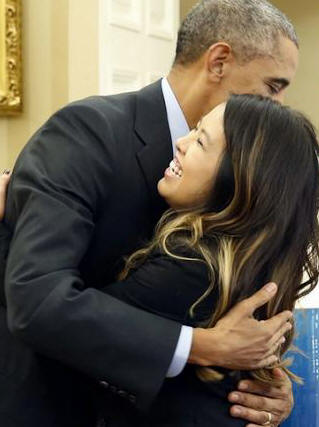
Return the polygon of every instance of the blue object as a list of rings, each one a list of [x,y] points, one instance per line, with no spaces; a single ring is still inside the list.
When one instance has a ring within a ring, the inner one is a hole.
[[[319,308],[312,309],[299,309],[295,311],[296,330],[298,335],[294,342],[297,347],[305,353],[306,357],[294,352],[288,355],[294,357],[294,362],[290,368],[294,373],[303,378],[304,385],[293,384],[295,405],[292,413],[288,420],[281,425],[283,427],[319,427]]]

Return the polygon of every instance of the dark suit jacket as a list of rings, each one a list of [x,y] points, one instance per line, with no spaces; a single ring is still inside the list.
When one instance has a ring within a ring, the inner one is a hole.
[[[194,366],[188,365],[178,377],[166,379],[158,395],[146,413],[139,412],[132,404],[111,392],[96,397],[96,403],[102,408],[101,415],[104,427],[149,427],[153,426],[162,427],[192,427],[196,426],[205,427],[217,426],[230,427],[243,427],[247,424],[242,420],[232,418],[229,414],[230,405],[227,399],[228,393],[236,388],[237,383],[242,374],[218,368],[225,376],[224,380],[216,383],[204,383],[197,378]],[[195,316],[191,317],[188,310],[192,305],[206,290],[209,284],[208,271],[205,264],[195,261],[178,260],[168,256],[157,249],[141,266],[131,271],[126,281],[109,284],[102,290],[113,296],[134,306],[166,318],[192,326],[200,326],[209,318],[215,306],[218,296],[216,289],[195,308]],[[4,240],[0,250],[4,252],[7,230],[0,224],[0,240]],[[179,249],[177,253],[185,257],[198,257],[189,249]],[[4,261],[2,256],[0,263]]]
[[[163,318],[128,305],[105,293],[104,286],[113,282],[122,265],[119,261],[124,254],[130,253],[150,238],[155,224],[167,206],[157,193],[157,183],[172,157],[172,148],[160,81],[138,92],[109,97],[94,97],[71,104],[54,114],[30,140],[17,160],[10,183],[5,221],[14,232],[6,268],[5,285],[7,312],[1,307],[0,386],[0,426],[90,427],[95,424],[97,411],[106,406],[104,395],[117,395],[143,410],[149,407],[163,383],[177,343],[181,325],[173,320]]]
[[[232,372],[226,369],[215,368],[225,375],[223,381],[206,383],[198,379],[194,365],[188,365],[178,377],[166,379],[162,388],[147,414],[141,414],[117,397],[110,396],[112,411],[107,414],[105,424],[109,427],[169,427],[213,427],[244,427],[247,422],[231,417],[229,413],[230,405],[226,396],[237,387],[238,380],[247,377],[244,372]],[[202,326],[211,315],[214,310],[218,297],[217,288],[196,307],[194,317],[190,316],[189,309],[204,293],[209,285],[208,269],[203,262],[174,259],[157,249],[151,255],[142,265],[131,271],[129,277],[122,283],[113,283],[105,288],[108,293],[128,303],[156,314],[193,327]],[[197,254],[188,248],[179,248],[173,252],[185,257],[198,258]]]

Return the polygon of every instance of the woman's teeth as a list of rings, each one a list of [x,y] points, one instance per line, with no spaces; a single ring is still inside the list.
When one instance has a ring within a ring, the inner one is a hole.
[[[170,163],[169,167],[170,167],[171,172],[175,174],[178,178],[182,177],[182,171],[178,165],[176,164],[174,160],[173,159]]]

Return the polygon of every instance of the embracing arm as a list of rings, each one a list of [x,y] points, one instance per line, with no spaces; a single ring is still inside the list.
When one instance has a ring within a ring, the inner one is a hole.
[[[25,148],[17,161],[8,191],[8,203],[6,211],[6,221],[14,230],[7,262],[5,281],[9,328],[20,339],[39,352],[79,370],[97,380],[113,384],[119,389],[125,390],[138,407],[147,407],[158,391],[165,377],[175,349],[181,326],[177,323],[132,307],[96,289],[86,287],[79,270],[80,263],[88,248],[93,234],[99,203],[107,206],[109,193],[112,188],[112,177],[114,162],[111,141],[104,143],[108,125],[92,101],[89,105],[77,104],[68,107],[54,115],[35,135]]]
[[[188,315],[188,308],[203,292],[207,284],[207,272],[203,264],[188,262],[184,266],[179,262],[166,257],[157,257],[145,265],[127,279],[126,283],[116,283],[106,289],[109,293],[134,305],[141,306],[159,314],[185,321]],[[251,380],[247,392],[241,391],[240,398],[237,402],[243,406],[232,407],[241,409],[241,413],[234,415],[256,423],[265,420],[265,411],[276,413],[275,420],[279,423],[288,416],[291,410],[293,400],[290,383],[287,378],[279,393],[277,388],[270,389]],[[10,236],[9,230],[0,222],[0,253],[4,254],[7,250],[8,241]],[[199,331],[208,333],[206,337],[201,333],[200,335],[203,347],[210,341],[209,331]],[[4,268],[4,257],[0,258],[0,275]],[[168,302],[162,296],[166,294],[171,296]],[[154,292],[160,292],[159,297],[154,299]],[[259,394],[263,394],[262,404]],[[5,201],[0,199],[0,204]]]
[[[207,267],[201,262],[176,260],[158,252],[153,255],[141,266],[132,272],[123,283],[116,283],[106,288],[107,292],[134,305],[172,319],[195,326],[198,321],[205,319],[213,308],[217,294],[213,292],[206,302],[199,305],[195,319],[189,318],[189,308],[204,292],[207,288],[208,284]],[[293,399],[291,383],[288,377],[279,369],[275,369],[275,375],[282,377],[282,384],[278,386],[270,386],[254,380],[247,380],[240,383],[240,391],[229,394],[229,400],[236,405],[231,407],[231,415],[251,423],[248,427],[259,427],[269,419],[268,412],[272,417],[272,425],[277,426],[289,416],[293,405]],[[212,339],[212,330],[194,329],[194,342],[198,331],[206,343],[202,342],[198,347],[207,348],[209,342],[214,344],[217,349],[228,341],[228,347],[234,341],[239,341],[242,337],[239,333],[236,338],[229,330],[240,325],[246,309],[248,317],[255,306],[260,305],[275,294],[267,292],[264,288],[242,304],[238,304],[230,315],[226,315],[220,323],[221,332],[225,332],[226,336],[218,333],[218,340]],[[235,342],[229,350],[227,356],[230,360],[238,349]],[[194,257],[191,252],[185,252],[178,255]],[[213,360],[214,352],[210,351],[211,364],[214,364]],[[251,326],[255,326],[253,319],[247,319]],[[215,363],[219,363],[216,358]],[[242,388],[246,384],[246,389]]]

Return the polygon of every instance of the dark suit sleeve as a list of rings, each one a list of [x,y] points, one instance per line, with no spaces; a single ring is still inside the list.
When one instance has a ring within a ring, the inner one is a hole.
[[[0,305],[5,306],[6,306],[5,296],[4,289],[4,277],[6,265],[7,256],[9,251],[10,242],[12,235],[10,230],[4,223],[0,222]]]
[[[100,204],[107,205],[112,187],[112,179],[116,166],[112,139],[105,142],[106,135],[113,135],[95,99],[71,105],[54,115],[34,136],[19,156],[9,185],[6,221],[14,230],[6,270],[5,283],[8,311],[8,324],[11,332],[38,352],[69,365],[98,380],[114,384],[117,389],[126,390],[131,399],[136,401],[137,407],[144,408],[150,404],[160,388],[172,359],[181,328],[180,324],[132,307],[94,288],[86,288],[79,270],[79,265],[89,246]],[[105,235],[105,244],[111,244]]]
[[[208,267],[201,261],[195,261],[179,259],[168,256],[157,250],[140,266],[136,269],[122,282],[115,283],[105,288],[106,292],[128,303],[161,316],[192,326],[196,326],[200,322],[208,318],[212,311],[216,296],[211,294],[196,307],[194,317],[190,316],[189,311],[190,307],[202,296],[209,286]],[[174,252],[178,255],[190,258],[198,258],[198,255],[186,250]]]

